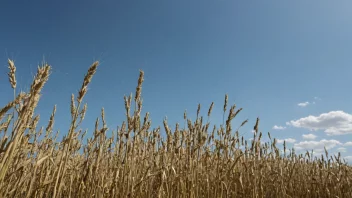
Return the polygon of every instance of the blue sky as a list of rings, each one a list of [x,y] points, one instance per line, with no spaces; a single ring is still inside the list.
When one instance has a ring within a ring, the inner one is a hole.
[[[84,100],[88,103],[88,112],[82,126],[92,132],[94,121],[100,114],[101,107],[105,107],[108,126],[113,129],[124,120],[124,107],[123,96],[134,93],[140,69],[145,70],[145,79],[142,93],[144,102],[143,112],[150,112],[153,126],[162,125],[163,119],[166,115],[173,129],[175,122],[183,122],[183,113],[186,108],[190,116],[194,120],[198,102],[202,104],[202,114],[206,115],[209,106],[213,100],[215,104],[211,122],[217,124],[222,123],[222,108],[225,94],[229,94],[229,102],[245,109],[233,124],[238,124],[248,118],[250,124],[241,131],[249,139],[252,135],[251,130],[256,118],[261,117],[260,130],[282,140],[290,139],[290,145],[302,149],[322,149],[325,144],[331,153],[344,150],[343,155],[352,160],[352,136],[352,97],[350,77],[352,73],[352,40],[351,1],[306,0],[286,1],[273,0],[259,1],[221,0],[198,0],[98,1],[87,0],[83,1],[5,1],[0,6],[0,59],[2,63],[0,73],[0,101],[3,106],[12,98],[10,85],[7,81],[7,57],[13,58],[17,67],[18,89],[27,90],[38,65],[44,57],[53,67],[53,72],[43,91],[42,98],[37,110],[41,115],[41,124],[45,124],[49,118],[53,106],[57,104],[56,124],[54,129],[60,129],[62,135],[68,131],[70,94],[77,93],[87,68],[94,61],[98,59],[101,63]]]

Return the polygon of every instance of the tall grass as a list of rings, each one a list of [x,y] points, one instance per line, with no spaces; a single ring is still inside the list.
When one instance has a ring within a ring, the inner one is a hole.
[[[40,66],[27,94],[23,92],[16,94],[16,66],[12,60],[8,60],[9,68],[9,81],[14,93],[14,99],[4,106],[0,111],[0,197],[7,197],[208,197],[335,197],[352,197],[352,169],[342,159],[340,155],[329,156],[328,152],[318,158],[308,152],[304,155],[295,153],[294,149],[287,149],[284,142],[284,154],[281,153],[274,139],[268,134],[270,141],[262,144],[262,134],[259,130],[259,119],[255,122],[253,141],[248,141],[239,135],[239,129],[246,124],[247,120],[235,129],[231,123],[242,110],[228,104],[228,96],[225,97],[223,125],[213,126],[208,122],[214,103],[211,104],[206,118],[200,115],[201,106],[199,104],[195,121],[193,121],[184,114],[184,128],[177,124],[173,132],[166,119],[162,123],[167,136],[161,136],[161,128],[151,129],[151,121],[148,113],[142,116],[142,88],[144,73],[140,71],[135,96],[124,96],[126,119],[116,131],[111,131],[112,135],[107,135],[108,131],[103,108],[96,121],[93,136],[84,144],[86,131],[82,131],[80,125],[85,116],[87,105],[83,101],[88,86],[100,63],[95,62],[90,66],[76,98],[72,93],[70,106],[71,110],[71,122],[69,130],[61,141],[57,140],[58,133],[53,131],[56,107],[54,107],[47,126],[43,127],[37,126],[40,117],[34,111],[39,101],[42,89],[49,77],[51,68],[46,62]]]

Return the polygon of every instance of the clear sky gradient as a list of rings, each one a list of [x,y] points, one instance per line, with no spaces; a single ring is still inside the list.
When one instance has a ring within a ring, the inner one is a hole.
[[[101,107],[105,107],[108,126],[112,129],[121,124],[125,117],[123,96],[135,91],[140,68],[146,72],[142,95],[144,101],[143,112],[149,111],[154,126],[162,125],[162,120],[166,115],[173,129],[176,122],[183,123],[183,113],[186,108],[194,122],[198,102],[202,105],[202,114],[206,115],[211,101],[215,102],[211,123],[218,124],[222,123],[222,108],[225,94],[229,94],[229,102],[244,109],[233,124],[238,124],[248,118],[250,123],[241,131],[249,140],[256,117],[261,117],[260,130],[266,134],[269,130],[276,139],[289,139],[290,145],[302,149],[322,149],[325,144],[332,154],[340,150],[347,159],[352,159],[352,80],[352,24],[351,1],[307,0],[284,1],[278,0],[254,1],[232,0],[172,0],[94,1],[90,0],[32,1],[4,1],[0,4],[0,66],[0,102],[3,106],[12,99],[12,93],[7,78],[7,57],[16,60],[18,89],[28,90],[37,66],[44,57],[53,67],[53,72],[45,87],[37,111],[41,116],[41,123],[45,125],[55,104],[57,103],[56,130],[60,129],[62,135],[67,132],[70,120],[69,107],[71,93],[77,94],[85,73],[92,62],[98,59],[101,63],[85,98],[88,105],[88,111],[82,127],[92,132],[95,120],[100,114]]]

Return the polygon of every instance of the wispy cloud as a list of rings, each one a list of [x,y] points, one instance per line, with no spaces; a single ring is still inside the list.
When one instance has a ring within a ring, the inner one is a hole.
[[[342,143],[336,140],[329,140],[323,139],[319,141],[304,141],[294,144],[294,148],[298,150],[313,150],[317,152],[322,152],[324,149],[324,145],[327,150],[334,148],[339,145],[342,145]]]
[[[347,149],[343,147],[339,147],[338,149],[337,147],[337,151],[342,153],[343,152],[347,152]]]
[[[277,130],[283,130],[287,128],[283,126],[280,126],[274,125],[272,129]]]
[[[352,142],[347,142],[343,145],[346,146],[352,146]]]
[[[313,140],[316,139],[317,136],[313,134],[304,134],[302,135],[303,139],[309,140]]]
[[[313,131],[322,130],[328,135],[338,135],[351,134],[352,132],[352,115],[344,112],[342,111],[332,111],[330,112],[321,114],[318,116],[313,116],[311,115],[307,117],[301,118],[297,120],[292,120],[285,123],[288,125],[299,128],[305,128]]]
[[[289,138],[285,139],[277,139],[277,143],[281,144],[285,141],[288,143],[295,143],[296,141],[296,140],[292,138]]]
[[[314,104],[312,105],[316,104],[316,101],[320,101],[322,99],[318,97],[314,97],[314,100],[310,102],[309,101],[298,103],[297,105],[301,107],[305,107],[309,105]]]
[[[301,107],[305,107],[309,105],[310,104],[307,100],[307,102],[298,103],[297,105]]]
[[[352,161],[352,156],[346,156],[343,158],[349,162],[347,163],[351,163]]]

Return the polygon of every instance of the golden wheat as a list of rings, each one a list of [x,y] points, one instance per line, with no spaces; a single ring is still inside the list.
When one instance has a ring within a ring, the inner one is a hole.
[[[259,130],[259,117],[256,121],[251,146],[238,132],[249,120],[244,121],[234,131],[232,127],[232,121],[243,109],[236,109],[236,104],[230,107],[226,121],[225,116],[228,103],[228,94],[225,95],[223,122],[218,128],[215,124],[209,132],[210,123],[209,119],[215,103],[211,103],[207,115],[208,119],[205,123],[201,114],[201,104],[198,105],[196,118],[193,123],[184,111],[184,127],[180,129],[179,122],[172,131],[166,117],[163,122],[165,137],[161,132],[161,128],[152,129],[148,111],[142,118],[142,84],[144,80],[144,72],[140,71],[134,99],[135,105],[132,113],[132,94],[124,97],[126,118],[116,130],[112,130],[109,137],[104,108],[96,122],[92,137],[85,138],[87,132],[79,127],[87,112],[87,104],[82,104],[84,96],[87,94],[88,86],[97,70],[99,63],[95,61],[89,68],[76,99],[72,93],[70,104],[71,122],[67,133],[60,142],[57,139],[59,131],[54,135],[56,105],[53,109],[47,125],[38,129],[39,115],[34,115],[34,111],[39,101],[41,90],[49,77],[51,67],[46,63],[39,67],[30,89],[29,93],[20,93],[0,110],[0,197],[192,197],[279,197],[352,197],[352,168],[343,161],[340,154],[329,156],[328,151],[320,157],[314,157],[313,153],[297,154],[284,143],[284,151],[283,155],[268,132],[269,142],[262,143],[262,134]],[[8,59],[10,85],[16,91],[15,67],[14,62]],[[8,113],[13,108],[13,115]],[[7,119],[2,121],[7,113]]]

